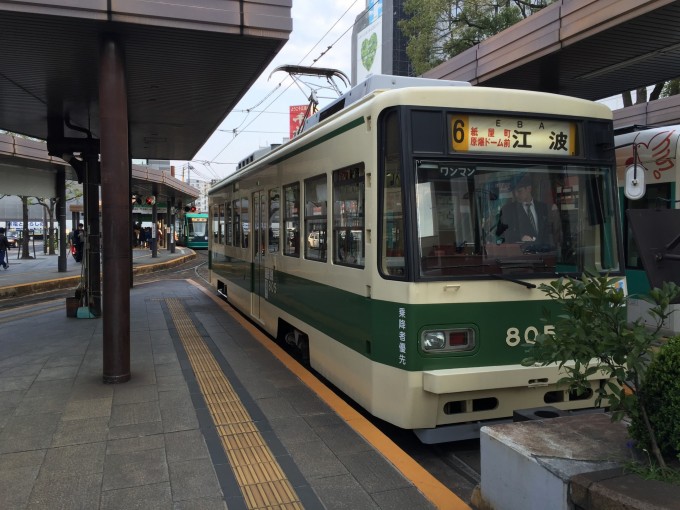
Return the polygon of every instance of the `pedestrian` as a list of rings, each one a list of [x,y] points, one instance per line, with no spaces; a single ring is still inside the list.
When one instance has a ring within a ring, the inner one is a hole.
[[[73,229],[68,233],[67,238],[68,248],[70,253],[75,257],[75,246],[74,237],[76,230],[77,229]]]
[[[144,228],[140,225],[139,230],[138,236],[139,240],[139,247],[141,248],[145,248],[146,246],[146,233]]]
[[[5,228],[0,226],[0,263],[4,268],[4,270],[7,270],[9,266],[8,262],[9,258],[8,252],[11,247],[7,238],[5,234]]]
[[[75,258],[76,262],[82,262],[83,255],[84,249],[85,237],[84,224],[79,222],[76,232],[74,234],[73,239],[76,250],[75,254]]]
[[[146,243],[147,241],[146,247],[152,250],[153,250],[153,241],[154,243],[152,229],[151,227],[145,227],[145,235]]]

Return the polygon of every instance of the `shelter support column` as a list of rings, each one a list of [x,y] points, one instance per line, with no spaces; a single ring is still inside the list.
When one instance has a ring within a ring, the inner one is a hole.
[[[128,108],[122,47],[111,37],[103,41],[100,56],[99,83],[99,95],[101,130],[101,154],[103,270],[103,380],[107,383],[121,383],[130,380],[130,265],[131,261],[129,211],[130,203],[128,129]]]
[[[66,190],[65,171],[64,167],[60,165],[57,171],[56,182],[57,201],[56,208],[59,235],[58,240],[58,272],[67,272],[66,233]]]

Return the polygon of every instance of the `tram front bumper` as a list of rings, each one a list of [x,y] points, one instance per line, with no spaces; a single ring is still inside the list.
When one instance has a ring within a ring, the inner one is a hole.
[[[565,371],[560,369],[556,366],[533,366],[527,367],[520,365],[505,365],[503,366],[488,366],[454,369],[447,369],[423,372],[423,389],[428,392],[439,395],[445,394],[491,390],[501,388],[523,387],[524,388],[541,387],[556,384],[558,380],[566,375]],[[599,371],[587,378],[591,380],[606,379],[605,375]]]

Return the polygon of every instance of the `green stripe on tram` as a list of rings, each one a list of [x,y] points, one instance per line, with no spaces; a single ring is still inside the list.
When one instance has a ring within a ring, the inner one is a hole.
[[[372,299],[280,271],[275,273],[277,293],[268,295],[268,302],[373,361],[411,371],[490,366],[520,363],[527,355],[525,338],[531,340],[543,330],[545,324],[542,320],[544,308],[554,306],[547,301],[490,302],[445,304],[439,303],[413,305]],[[470,352],[426,355],[419,350],[419,338],[425,326],[429,329],[437,328],[470,327],[475,331],[476,347]],[[252,265],[244,261],[214,267],[217,274],[247,291],[252,293]],[[406,353],[399,352],[400,334],[400,308],[406,317]],[[519,344],[511,348],[507,342],[509,335]]]
[[[348,131],[364,124],[366,119],[362,116],[324,135],[313,141],[298,148],[279,158],[272,161],[271,164],[278,164],[297,155],[307,151],[340,135]]]

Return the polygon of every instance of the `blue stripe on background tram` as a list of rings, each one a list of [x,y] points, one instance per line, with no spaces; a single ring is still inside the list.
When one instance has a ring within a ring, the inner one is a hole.
[[[187,212],[183,216],[180,221],[178,244],[193,249],[208,249],[208,213]]]

